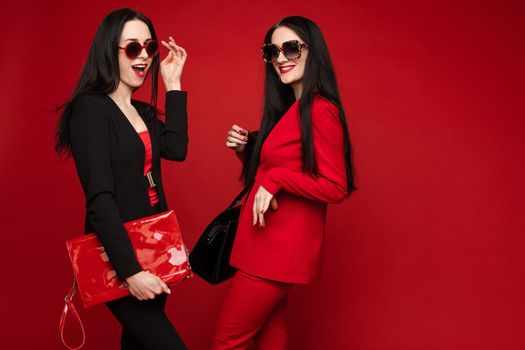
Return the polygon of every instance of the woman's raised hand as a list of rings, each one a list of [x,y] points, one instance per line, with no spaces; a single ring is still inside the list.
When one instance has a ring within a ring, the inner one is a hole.
[[[164,41],[161,41],[162,45],[166,47],[169,51],[168,55],[161,61],[160,66],[160,70],[162,78],[166,87],[166,91],[173,90],[181,90],[181,78],[184,65],[187,58],[187,54],[185,49],[175,43],[174,39],[170,36],[168,42]]]
[[[226,146],[231,149],[239,153],[243,152],[248,141],[248,131],[235,124],[234,124],[230,130],[229,130],[227,135]]]

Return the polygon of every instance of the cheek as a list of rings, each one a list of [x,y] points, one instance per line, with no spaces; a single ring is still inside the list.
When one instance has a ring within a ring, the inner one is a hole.
[[[130,61],[127,57],[122,51],[119,55],[118,59],[119,67],[120,72],[125,72],[130,65]]]
[[[153,62],[154,59],[152,58],[148,58],[146,61],[147,65],[147,69],[148,71],[151,70]]]

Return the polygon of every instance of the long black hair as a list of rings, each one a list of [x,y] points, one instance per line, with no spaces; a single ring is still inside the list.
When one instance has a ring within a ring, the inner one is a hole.
[[[338,108],[340,121],[343,128],[343,136],[347,181],[348,195],[356,189],[354,171],[352,160],[352,149],[344,110],[341,103],[334,70],[324,38],[318,26],[312,21],[306,18],[298,16],[291,16],[283,19],[269,29],[264,38],[264,44],[271,44],[271,38],[274,31],[280,27],[286,27],[294,31],[308,46],[308,55],[306,59],[303,81],[303,87],[299,102],[302,152],[302,171],[314,175],[318,174],[317,164],[314,152],[312,127],[311,110],[313,98],[317,94],[327,99]],[[244,163],[242,177],[245,185],[249,187],[253,186],[256,172],[259,165],[261,148],[266,138],[276,124],[295,101],[295,96],[291,85],[282,83],[271,63],[267,63],[265,70],[265,79],[263,109],[262,119],[253,150]]]
[[[89,53],[76,87],[70,98],[62,105],[57,108],[57,112],[61,112],[58,121],[55,133],[55,152],[69,156],[71,151],[70,146],[69,123],[71,116],[72,106],[75,100],[82,95],[95,94],[108,94],[113,92],[117,89],[120,79],[118,57],[118,48],[121,34],[125,23],[131,20],[140,20],[148,26],[153,40],[157,39],[153,25],[149,18],[137,11],[129,8],[123,8],[109,13],[101,22],[93,39]],[[150,104],[152,112],[156,110],[158,87],[159,55],[153,58],[151,70],[151,93]]]

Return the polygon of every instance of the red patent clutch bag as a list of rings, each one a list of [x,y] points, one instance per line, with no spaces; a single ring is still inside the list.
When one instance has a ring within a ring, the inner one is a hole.
[[[124,224],[139,262],[144,270],[148,271],[162,279],[166,284],[171,285],[178,283],[191,276],[191,270],[188,259],[188,255],[174,211],[168,211],[162,213],[128,222]],[[72,301],[73,296],[78,292],[85,308],[120,298],[130,294],[126,284],[120,282],[96,234],[88,234],[67,241],[66,245],[72,265],[75,278],[73,286],[65,299],[65,305],[61,321],[61,335],[66,316],[69,310],[73,311],[73,316],[80,322]]]

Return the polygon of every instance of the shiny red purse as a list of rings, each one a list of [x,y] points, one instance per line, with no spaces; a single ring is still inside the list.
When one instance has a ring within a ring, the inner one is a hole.
[[[60,323],[60,329],[62,341],[67,348],[72,350],[79,349],[83,346],[85,338],[83,326],[72,302],[74,295],[78,293],[85,308],[117,299],[130,294],[126,284],[120,282],[96,234],[88,234],[67,241],[66,245],[74,272],[74,280],[72,288],[65,298],[65,304]],[[176,284],[191,276],[191,269],[188,259],[188,252],[181,235],[179,226],[174,211],[169,211],[128,222],[124,224],[139,262],[144,270],[148,271],[162,279],[168,285]],[[66,344],[63,334],[65,321],[69,310],[80,324],[84,339],[79,347],[71,347]]]

